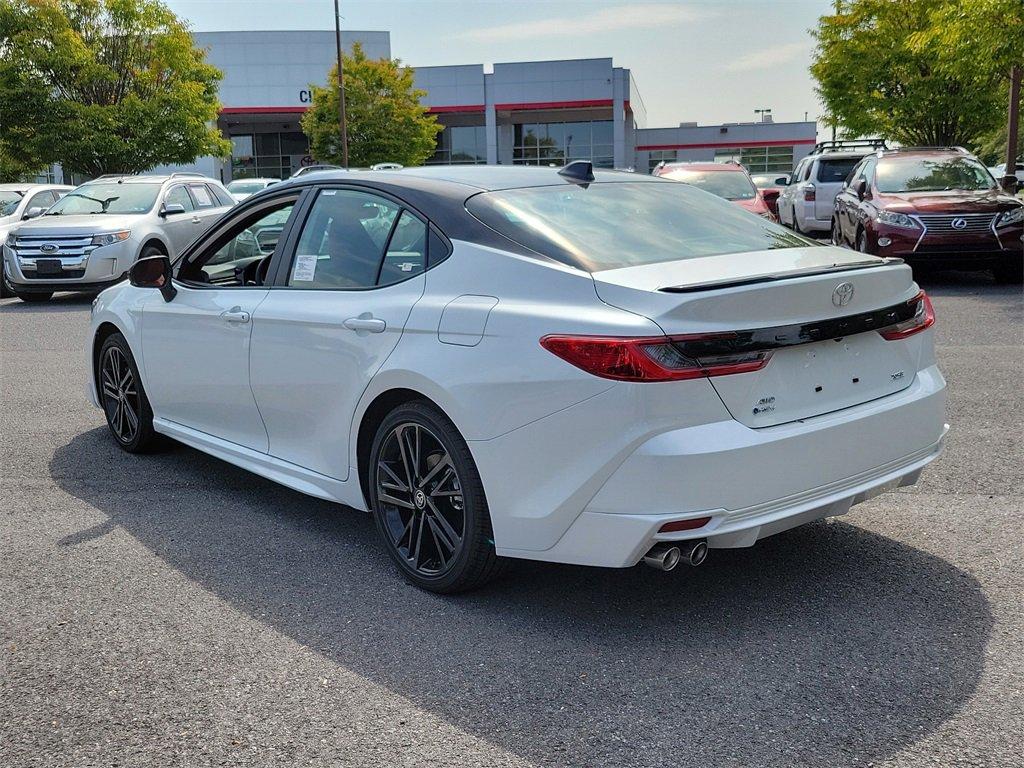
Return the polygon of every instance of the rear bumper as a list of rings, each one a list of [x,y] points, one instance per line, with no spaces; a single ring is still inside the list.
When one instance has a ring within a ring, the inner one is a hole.
[[[945,429],[945,382],[935,365],[920,371],[911,386],[899,393],[838,412],[774,427],[752,429],[730,419],[667,431],[645,440],[623,459],[549,548],[503,546],[499,507],[490,499],[498,553],[507,556],[599,566],[622,567],[634,565],[656,541],[706,538],[712,548],[752,546],[758,539],[815,519],[843,514],[853,505],[889,489],[915,483],[923,467],[940,455]],[[708,516],[713,519],[698,530],[658,535],[658,529],[667,521]],[[523,538],[521,529],[511,538]]]

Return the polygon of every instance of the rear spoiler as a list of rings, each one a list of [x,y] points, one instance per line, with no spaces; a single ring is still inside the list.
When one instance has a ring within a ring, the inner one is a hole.
[[[758,275],[736,279],[728,279],[717,281],[709,281],[688,285],[660,287],[659,291],[669,293],[687,293],[726,288],[762,283],[773,282],[824,274],[896,265],[904,263],[904,259],[893,257],[874,258],[870,261],[858,262],[842,265],[834,265],[827,267],[813,267],[800,270],[789,271],[782,274],[772,274]]]

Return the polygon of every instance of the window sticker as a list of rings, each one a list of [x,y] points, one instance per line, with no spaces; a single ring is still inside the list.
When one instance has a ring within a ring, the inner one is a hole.
[[[213,202],[208,190],[205,186],[195,185],[191,187],[191,189],[197,201],[200,206],[212,206]]]
[[[314,281],[316,268],[318,259],[317,255],[297,255],[293,270],[292,279],[293,282],[310,282]]]

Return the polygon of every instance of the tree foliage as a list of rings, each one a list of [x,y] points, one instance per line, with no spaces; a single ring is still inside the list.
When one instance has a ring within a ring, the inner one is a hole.
[[[92,176],[108,173],[136,173],[164,163],[189,163],[199,155],[225,155],[231,147],[217,129],[219,70],[205,62],[205,53],[195,47],[188,28],[158,0],[3,0],[0,4],[0,97],[4,113],[0,125],[0,147],[42,165],[59,162],[66,170]]]
[[[814,33],[819,45],[811,71],[831,120],[848,135],[876,135],[911,145],[976,145],[981,138],[994,132],[1005,117],[1006,96],[1004,85],[1010,61],[1024,51],[1020,27],[1007,29],[1007,19],[1014,19],[1014,8],[1024,8],[1022,0],[839,0],[836,14],[822,16]]]
[[[44,164],[27,162],[23,156],[19,157],[0,141],[0,183],[8,183],[29,180],[34,177],[45,168]]]
[[[350,166],[364,167],[383,162],[397,162],[407,166],[421,165],[436,149],[436,136],[443,128],[419,101],[426,92],[414,88],[413,71],[409,68],[403,68],[398,60],[367,58],[359,43],[353,46],[352,56],[343,55],[345,101]],[[303,130],[309,139],[313,156],[319,160],[338,164],[342,162],[337,71],[335,66],[329,73],[327,87],[311,86],[314,104],[303,116],[301,123]]]

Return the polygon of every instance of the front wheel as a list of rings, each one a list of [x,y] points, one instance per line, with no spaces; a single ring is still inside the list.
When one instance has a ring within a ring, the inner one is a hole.
[[[862,253],[866,254],[870,253],[867,234],[866,231],[862,229],[858,234],[857,239],[857,250]]]
[[[832,245],[842,247],[844,243],[842,238],[841,229],[837,218],[833,218],[831,226],[831,234],[830,236]]]
[[[13,297],[15,294],[8,286],[5,278],[2,254],[0,254],[0,299]]]
[[[505,561],[496,557],[489,513],[480,476],[465,442],[452,422],[437,408],[425,402],[413,402],[397,407],[378,428],[371,450],[368,476],[371,506],[377,528],[389,555],[407,580],[419,587],[436,593],[453,593],[479,587],[499,574]]]
[[[129,453],[140,453],[148,451],[158,444],[159,437],[153,428],[153,414],[128,343],[120,333],[114,333],[106,339],[100,350],[97,367],[97,393],[106,416],[108,427],[118,446]]]

